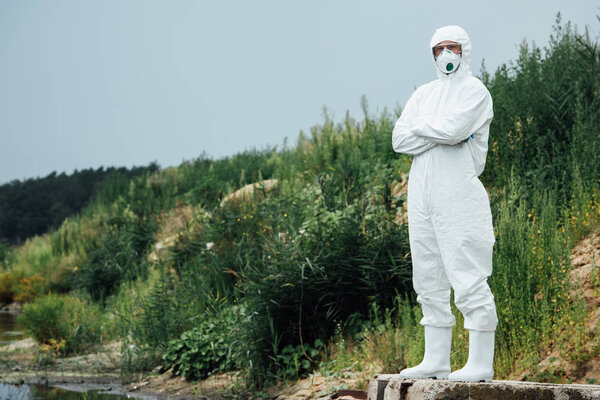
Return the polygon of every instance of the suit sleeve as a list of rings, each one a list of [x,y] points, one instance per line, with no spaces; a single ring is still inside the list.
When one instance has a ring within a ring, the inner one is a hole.
[[[412,131],[412,127],[418,120],[418,103],[417,90],[413,94],[407,103],[395,125],[393,130],[392,139],[393,148],[395,152],[413,155],[418,155],[437,145],[423,137],[416,136]]]
[[[411,129],[414,135],[438,144],[454,145],[463,141],[492,119],[493,115],[492,99],[484,85],[480,84],[467,89],[464,95],[457,99],[457,104],[454,106],[446,117],[428,121],[420,121]]]

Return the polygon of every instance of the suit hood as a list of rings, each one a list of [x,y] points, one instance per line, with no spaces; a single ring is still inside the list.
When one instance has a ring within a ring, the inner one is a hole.
[[[456,76],[471,76],[470,66],[471,60],[471,41],[466,31],[462,27],[454,25],[446,26],[437,29],[431,39],[429,49],[435,66],[435,60],[432,54],[433,47],[439,43],[446,40],[456,42],[460,44],[462,49],[462,55],[459,69],[454,73],[447,75],[442,72],[436,67],[437,74],[440,79],[452,79]]]

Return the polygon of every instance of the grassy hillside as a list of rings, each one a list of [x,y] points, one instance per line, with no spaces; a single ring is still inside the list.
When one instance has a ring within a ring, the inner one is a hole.
[[[337,123],[328,118],[299,137],[295,147],[246,152],[216,161],[206,157],[129,181],[128,189],[111,196],[100,196],[77,216],[69,218],[58,229],[1,253],[0,296],[6,301],[15,300],[26,303],[22,320],[38,340],[60,353],[83,351],[99,342],[118,338],[122,344],[122,371],[129,373],[149,370],[161,364],[188,378],[200,378],[219,371],[240,371],[240,378],[257,387],[282,379],[297,378],[316,368],[329,371],[370,368],[393,373],[422,359],[422,330],[410,280],[411,264],[405,213],[405,179],[412,159],[391,151],[391,132],[398,113],[371,114],[363,98],[364,117],[359,122],[349,116]],[[493,96],[495,117],[491,127],[488,163],[481,178],[490,194],[497,242],[494,254],[494,272],[490,282],[498,310],[496,379],[533,367],[558,340],[567,359],[581,361],[600,356],[600,349],[582,346],[600,332],[585,326],[589,311],[568,282],[572,244],[598,226],[600,218],[600,51],[597,41],[558,21],[546,49],[523,45],[518,59],[481,78]],[[452,363],[455,368],[467,360],[467,338],[460,314],[454,309],[459,322],[455,330]],[[245,189],[246,196],[227,196],[254,181],[256,185]],[[545,375],[534,379],[565,381],[570,377]]]

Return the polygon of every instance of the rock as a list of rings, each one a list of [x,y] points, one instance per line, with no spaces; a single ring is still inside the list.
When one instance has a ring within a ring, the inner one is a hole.
[[[287,398],[290,399],[297,400],[304,399],[308,399],[310,398],[312,393],[310,390],[306,389],[302,390],[300,390],[295,393],[290,397]]]
[[[331,397],[336,398],[337,398],[341,400],[351,400],[355,399],[360,400],[366,400],[367,398],[367,392],[356,390],[342,389],[344,390],[340,390],[333,396]]]
[[[152,370],[152,373],[159,374],[162,372],[163,372],[163,367],[164,366],[160,365],[156,367]]]
[[[372,380],[370,381],[368,389],[368,400],[383,400],[384,391],[393,375],[389,374],[380,374],[374,376]]]
[[[2,305],[0,309],[0,313],[7,314],[18,315],[22,313],[23,309],[22,305],[16,302],[6,304]]]

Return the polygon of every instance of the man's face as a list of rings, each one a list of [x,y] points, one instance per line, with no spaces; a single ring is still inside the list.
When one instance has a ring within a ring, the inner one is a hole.
[[[456,42],[447,40],[439,43],[434,46],[432,50],[433,50],[433,54],[435,58],[446,48],[456,54],[460,54],[462,50],[460,44]]]

